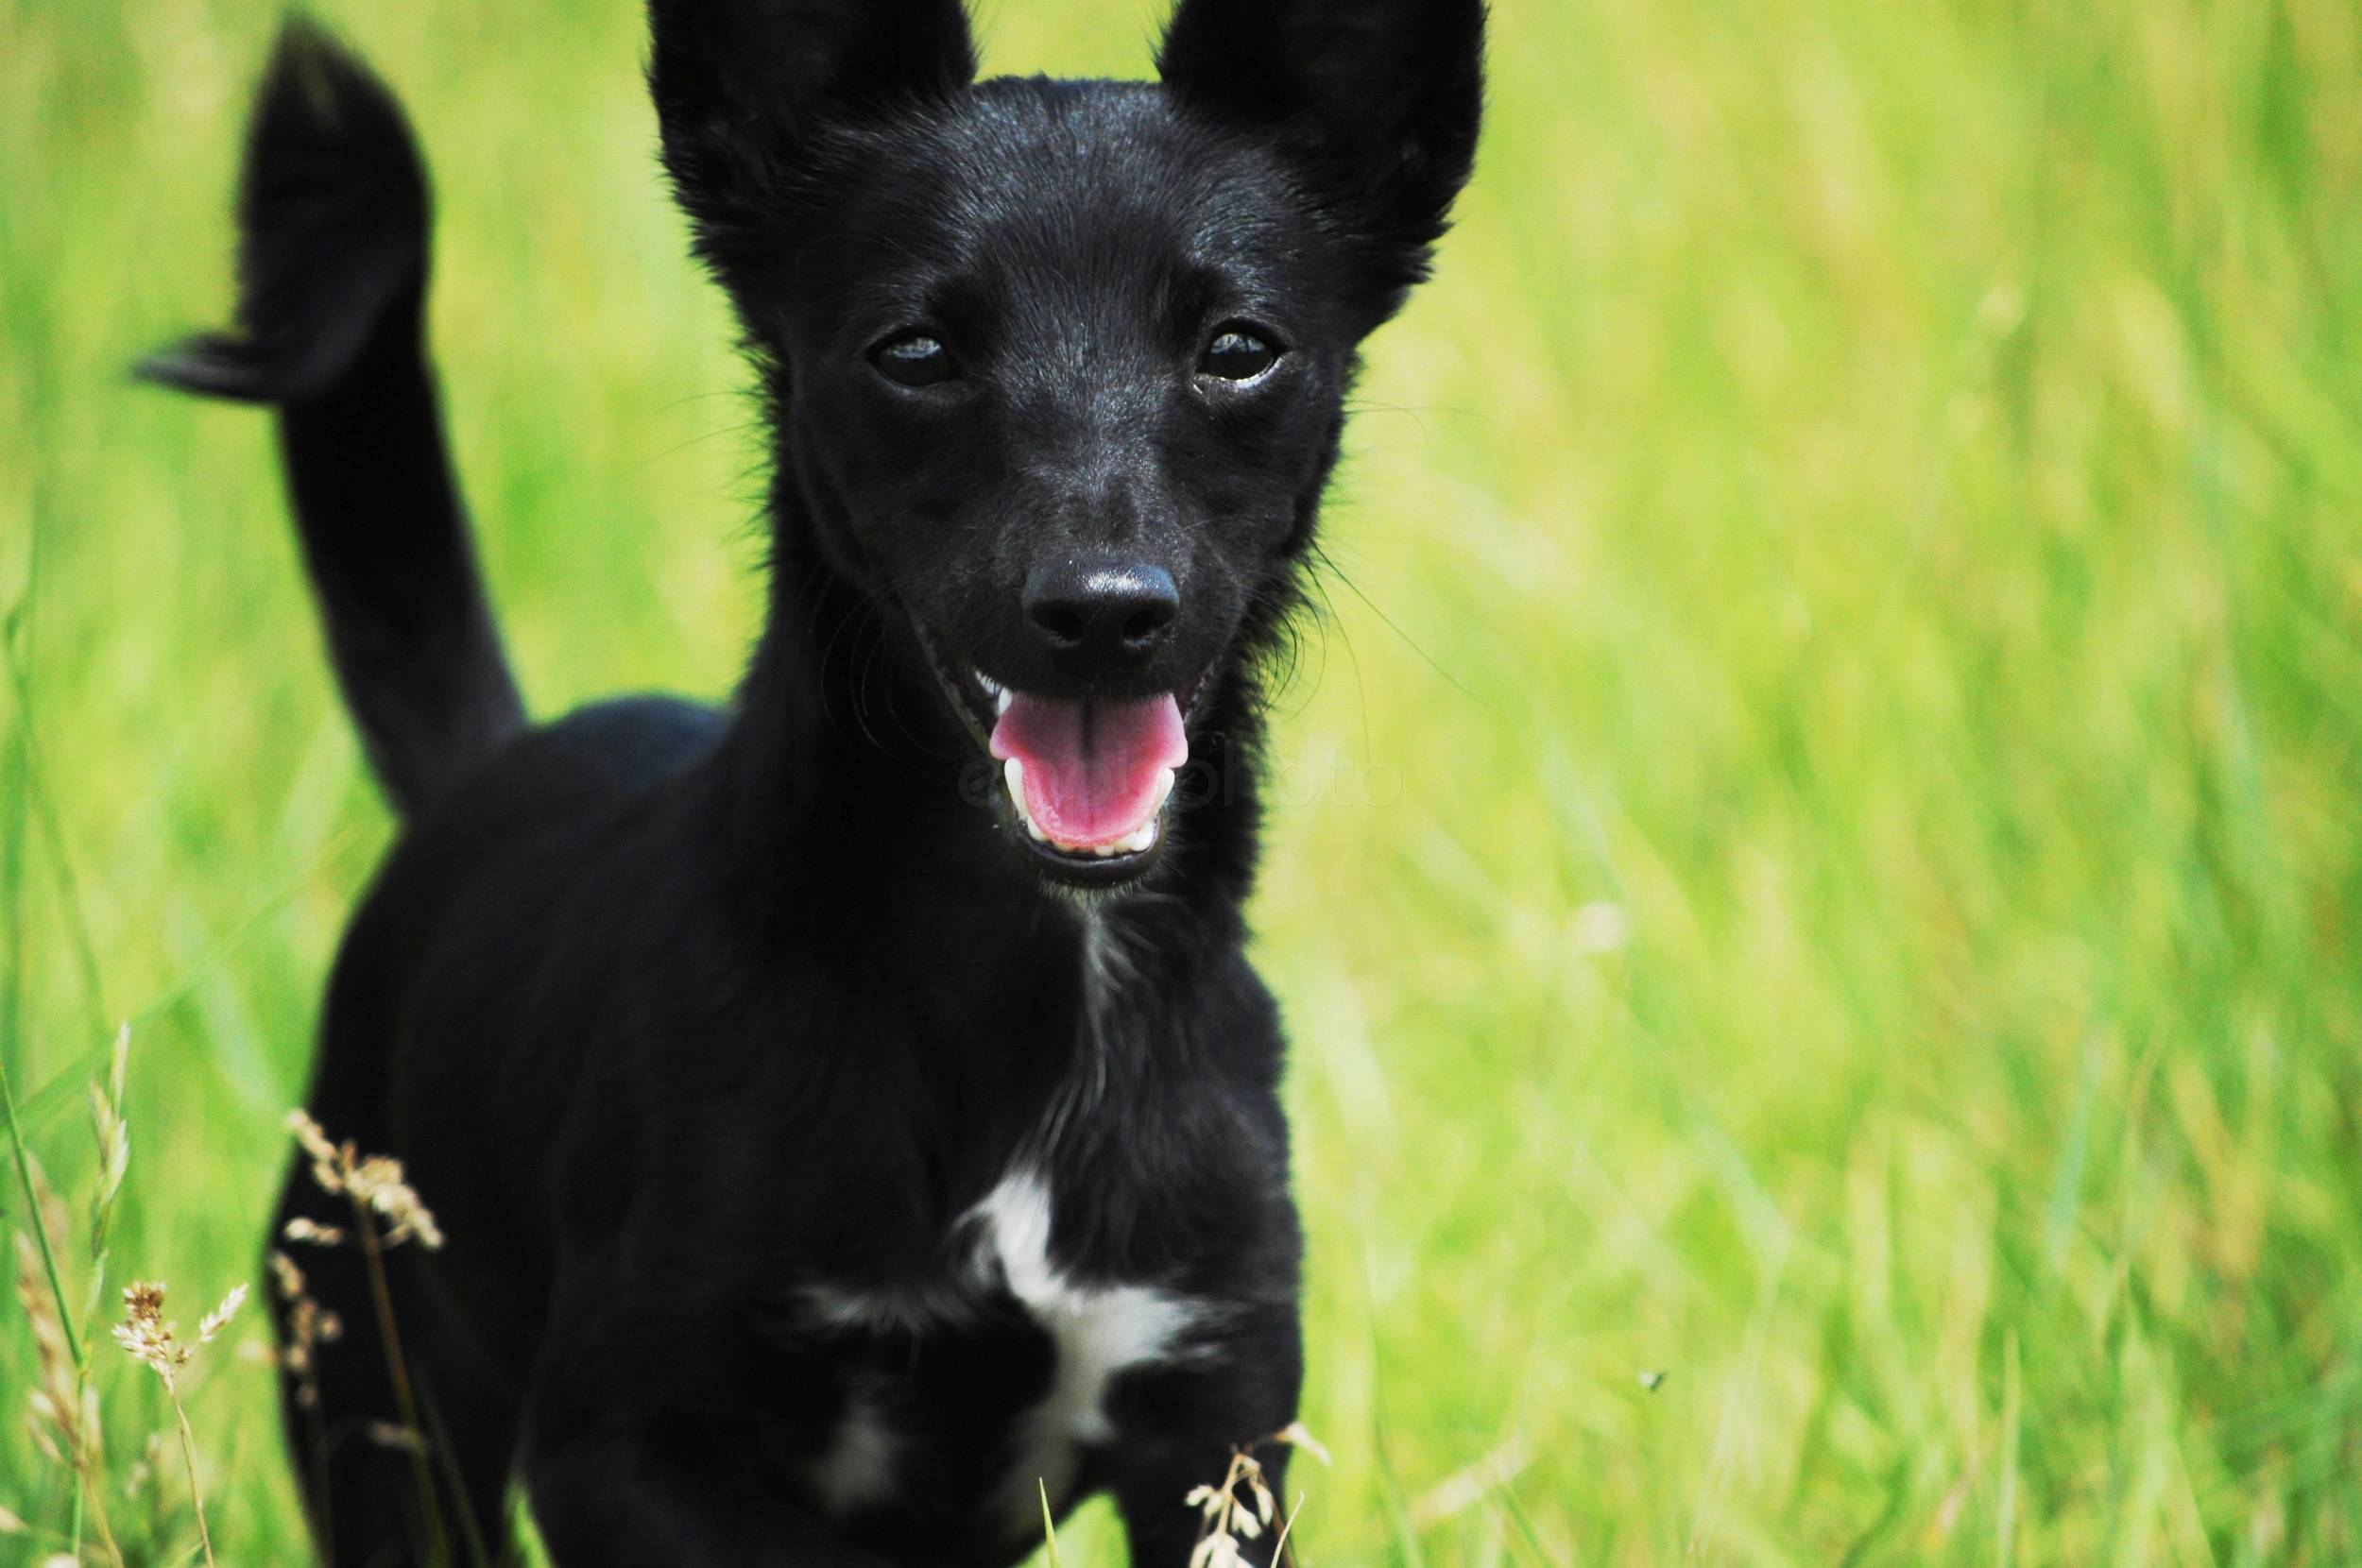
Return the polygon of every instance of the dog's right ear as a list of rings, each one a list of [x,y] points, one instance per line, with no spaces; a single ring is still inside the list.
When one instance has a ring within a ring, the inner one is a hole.
[[[850,125],[950,95],[972,80],[978,66],[962,0],[651,0],[650,86],[658,112],[664,160],[681,203],[698,227],[701,248],[719,262],[727,255],[732,238],[761,224],[785,190],[815,132],[832,125]]]
[[[1429,247],[1445,229],[1451,204],[1470,175],[1481,115],[1485,0],[1180,0],[1157,57],[1164,82],[1181,98],[1224,122],[1275,138],[1367,242],[1376,316],[1392,313],[1407,288],[1425,275]]]

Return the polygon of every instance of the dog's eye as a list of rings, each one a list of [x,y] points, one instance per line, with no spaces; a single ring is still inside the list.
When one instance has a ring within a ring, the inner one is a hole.
[[[1233,324],[1220,329],[1202,355],[1198,367],[1199,374],[1234,382],[1255,381],[1273,367],[1279,358],[1279,350],[1258,332],[1242,325]]]
[[[901,385],[916,388],[934,385],[950,379],[954,372],[950,355],[942,341],[924,333],[912,333],[887,342],[873,352],[871,360],[881,375]]]

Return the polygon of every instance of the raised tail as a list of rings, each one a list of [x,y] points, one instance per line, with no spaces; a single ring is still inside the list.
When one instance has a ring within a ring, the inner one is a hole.
[[[252,115],[239,196],[240,290],[235,331],[197,336],[143,363],[144,378],[196,393],[276,406],[294,513],[335,671],[374,769],[401,812],[416,815],[525,726],[525,714],[492,621],[447,452],[422,337],[430,211],[424,171],[399,103],[365,65],[307,22],[292,20],[282,31]]]

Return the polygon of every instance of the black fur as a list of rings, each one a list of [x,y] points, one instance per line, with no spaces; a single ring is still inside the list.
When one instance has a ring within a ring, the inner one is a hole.
[[[441,1529],[421,1518],[411,1457],[365,1435],[397,1414],[359,1257],[305,1254],[349,1337],[321,1355],[322,1407],[289,1410],[290,1436],[323,1552],[339,1565],[500,1555],[512,1476],[563,1564],[1002,1564],[1035,1545],[1032,1465],[1058,1508],[1111,1488],[1141,1565],[1185,1564],[1196,1532],[1184,1494],[1292,1420],[1302,1367],[1276,1011],[1241,952],[1257,824],[1258,669],[1291,610],[1361,337],[1399,305],[1469,168],[1479,111],[1480,0],[1184,0],[1161,54],[1164,84],[972,79],[975,56],[956,0],[654,0],[652,70],[666,162],[704,256],[736,305],[773,416],[775,554],[768,623],[735,705],[622,701],[528,731],[471,558],[419,342],[428,204],[402,115],[381,85],[313,30],[291,26],[262,91],[245,176],[240,334],[199,339],[146,366],[175,385],[278,405],[295,507],[343,688],[406,827],[345,940],[329,992],[312,1111],[334,1135],[402,1156],[450,1244],[389,1254],[406,1364],[425,1407]],[[979,745],[967,671],[1047,700],[1100,704],[1182,695],[1192,758],[1153,852],[1096,861],[1030,845]],[[1109,1379],[1063,1448],[1030,1441],[1080,1367],[1083,1321],[1162,1337]],[[878,351],[916,332],[947,346],[938,385],[890,380]],[[1207,345],[1236,329],[1277,353],[1256,380],[1229,379]],[[1032,1266],[1018,1200],[1039,1191],[1054,1219]],[[340,1218],[298,1170],[281,1217]],[[1121,638],[1090,630],[1121,589]]]
[[[283,34],[251,124],[240,204],[241,332],[197,336],[141,366],[148,378],[212,396],[279,405],[283,455],[300,537],[322,605],[333,660],[377,772],[401,810],[415,813],[523,730],[525,720],[477,575],[466,521],[450,471],[421,338],[430,213],[425,180],[398,105],[364,68],[300,22]]]

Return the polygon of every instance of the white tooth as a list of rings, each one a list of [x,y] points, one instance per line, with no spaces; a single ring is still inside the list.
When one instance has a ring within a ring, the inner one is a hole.
[[[1020,760],[1015,757],[1004,759],[1003,775],[1005,785],[1017,815],[1029,835],[1037,842],[1048,842],[1047,836],[1032,818],[1026,803],[1023,768]]]
[[[1154,811],[1161,809],[1165,802],[1171,795],[1177,780],[1177,772],[1173,770],[1165,770],[1157,783],[1155,799],[1152,807],[1152,821]]]
[[[974,671],[974,678],[989,697],[999,698],[1003,690],[1000,685],[984,674],[982,670]]]
[[[1005,714],[1013,705],[1014,699],[1013,693],[1004,689],[995,689],[996,714]]]

